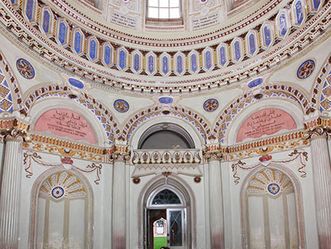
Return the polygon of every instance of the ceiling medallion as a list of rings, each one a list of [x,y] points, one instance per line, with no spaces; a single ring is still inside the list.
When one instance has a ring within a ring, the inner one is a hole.
[[[212,99],[208,99],[204,102],[203,107],[203,109],[207,112],[212,112],[216,110],[219,106],[219,103],[217,99],[211,98]]]
[[[24,78],[29,79],[33,79],[35,76],[35,72],[34,68],[30,62],[25,59],[21,58],[16,61],[16,66],[18,71]]]
[[[121,112],[119,113],[124,113],[128,111],[129,110],[129,106],[128,102],[122,99],[119,99],[115,100],[113,105],[116,111]]]
[[[280,191],[280,186],[276,183],[270,183],[267,187],[268,193],[274,196],[276,196]]]
[[[73,78],[69,78],[68,81],[70,85],[74,87],[79,89],[83,89],[85,86],[83,82],[77,79]]]
[[[297,73],[297,77],[300,79],[305,79],[309,77],[313,72],[315,68],[315,62],[313,60],[309,59],[302,63],[298,68]]]
[[[54,199],[59,199],[63,197],[65,193],[65,191],[63,187],[61,186],[56,186],[51,190],[51,194]]]

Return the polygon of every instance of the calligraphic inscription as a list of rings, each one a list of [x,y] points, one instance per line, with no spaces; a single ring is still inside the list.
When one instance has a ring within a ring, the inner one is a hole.
[[[257,138],[261,137],[265,135],[271,135],[276,133],[282,130],[291,130],[297,128],[295,121],[291,115],[284,111],[280,109],[274,108],[267,108],[254,113],[245,120],[240,127],[238,134],[237,132],[237,137],[236,141],[239,142],[243,141],[249,138]]]
[[[35,125],[35,131],[44,132],[50,133],[62,137],[64,137],[76,140],[81,140],[93,144],[97,143],[96,136],[91,126],[87,121],[82,115],[65,108],[58,108],[56,109],[52,109],[42,114],[38,119]]]

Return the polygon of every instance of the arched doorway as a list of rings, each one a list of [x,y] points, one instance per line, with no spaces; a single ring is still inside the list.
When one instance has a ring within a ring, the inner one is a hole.
[[[151,192],[148,197],[145,209],[145,220],[144,224],[145,228],[145,246],[149,249],[159,249],[163,247],[167,247],[173,249],[184,249],[188,248],[188,227],[190,223],[187,219],[188,215],[188,206],[183,194],[177,189],[170,185],[165,184]]]
[[[244,248],[252,248],[256,249],[263,248],[303,248],[303,232],[300,223],[302,212],[299,205],[298,190],[289,175],[277,168],[269,167],[263,167],[248,178],[243,188],[242,197],[242,212],[244,224]]]

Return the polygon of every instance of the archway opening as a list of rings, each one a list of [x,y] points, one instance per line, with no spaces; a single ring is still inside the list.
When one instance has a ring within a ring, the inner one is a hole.
[[[159,249],[163,247],[177,249],[184,249],[188,248],[187,241],[189,221],[187,219],[188,206],[183,194],[177,189],[169,185],[165,185],[158,188],[151,193],[150,193],[146,204],[145,213],[145,226],[146,248],[151,249]]]
[[[88,188],[78,176],[72,171],[68,171],[64,170],[53,173],[43,180],[37,192],[36,219],[35,226],[36,242],[36,248],[84,248],[86,249],[91,248],[91,212],[89,202],[91,197]]]
[[[264,168],[250,178],[244,190],[244,200],[245,204],[244,217],[246,225],[246,237],[247,239],[245,247],[250,248],[298,248],[300,247],[299,241],[299,228],[297,216],[297,202],[295,189],[291,179],[284,173],[278,169],[270,168]]]
[[[196,147],[193,140],[189,133],[184,129],[176,124],[170,123],[161,123],[152,126],[145,131],[139,140],[138,149],[191,149]]]

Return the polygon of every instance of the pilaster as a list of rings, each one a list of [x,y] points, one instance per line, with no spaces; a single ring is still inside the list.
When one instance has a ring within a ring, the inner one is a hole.
[[[316,214],[319,243],[320,248],[328,248],[331,244],[331,179],[331,175],[330,158],[328,148],[327,137],[330,130],[320,127],[318,127],[310,131],[311,137],[311,145],[313,165],[314,190],[315,192]]]

